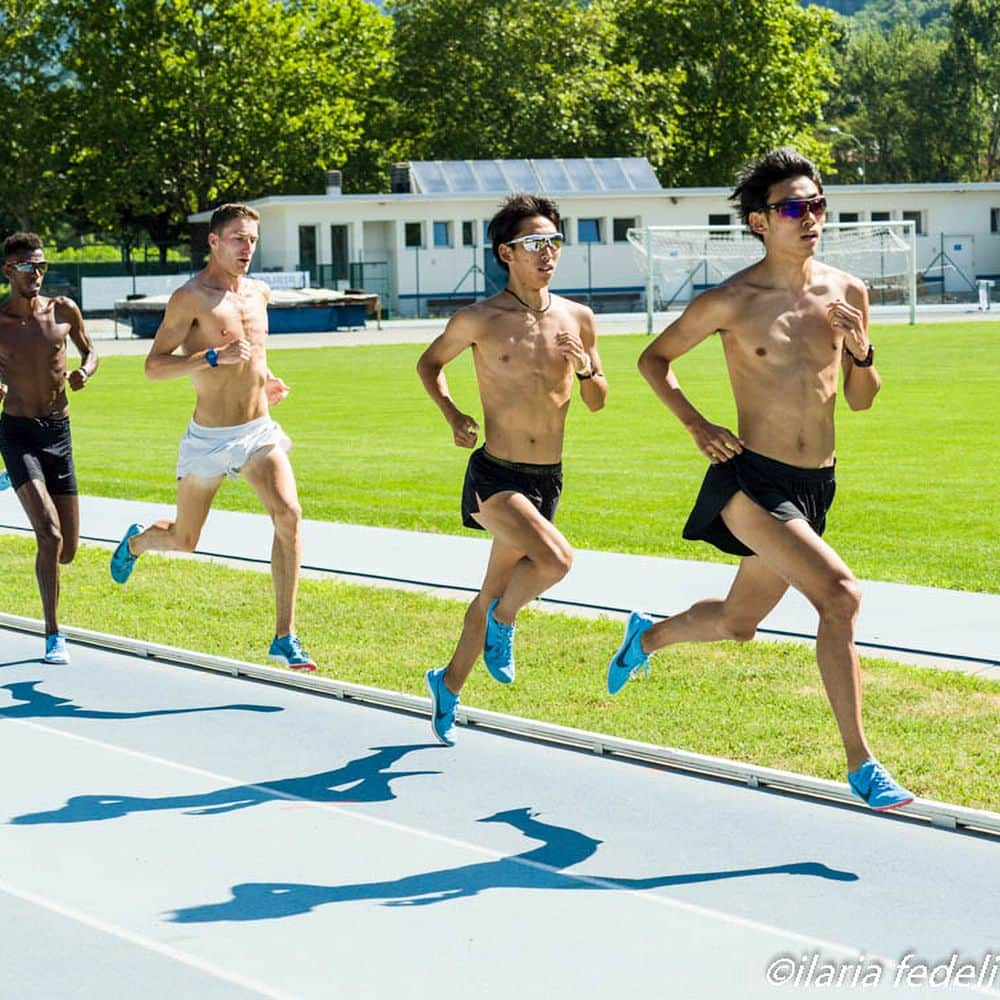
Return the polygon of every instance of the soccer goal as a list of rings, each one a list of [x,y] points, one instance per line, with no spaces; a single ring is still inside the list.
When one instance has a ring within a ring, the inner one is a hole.
[[[647,333],[653,333],[654,313],[686,301],[705,289],[717,285],[734,273],[751,265],[763,256],[763,244],[743,226],[699,226],[654,226],[629,229],[627,235],[645,277]],[[910,324],[915,323],[916,287],[915,222],[909,221],[826,223],[816,258],[865,280],[873,302],[898,301],[908,306]]]

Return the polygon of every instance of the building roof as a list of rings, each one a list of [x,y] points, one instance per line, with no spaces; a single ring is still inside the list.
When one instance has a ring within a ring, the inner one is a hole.
[[[592,193],[660,192],[662,188],[647,159],[642,157],[589,157],[568,159],[517,159],[503,160],[409,161],[411,192],[419,194],[475,194],[480,193],[503,194],[517,192],[542,192],[553,195]]]

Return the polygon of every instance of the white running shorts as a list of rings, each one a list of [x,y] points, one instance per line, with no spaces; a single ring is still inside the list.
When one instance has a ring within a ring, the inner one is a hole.
[[[180,443],[176,473],[178,480],[190,474],[200,478],[210,479],[222,476],[237,478],[240,471],[257,451],[276,446],[287,452],[291,447],[291,441],[279,425],[267,415],[241,425],[217,427],[202,427],[192,420]]]

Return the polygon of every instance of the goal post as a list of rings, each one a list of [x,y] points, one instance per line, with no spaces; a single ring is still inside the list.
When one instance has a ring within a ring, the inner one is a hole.
[[[743,226],[688,225],[684,226],[654,226],[631,228],[626,235],[645,277],[647,334],[653,333],[654,313],[684,302],[761,259],[764,252],[763,244]],[[910,324],[916,323],[916,266],[915,221],[826,223],[815,258],[861,278],[883,300],[888,292],[908,306]]]

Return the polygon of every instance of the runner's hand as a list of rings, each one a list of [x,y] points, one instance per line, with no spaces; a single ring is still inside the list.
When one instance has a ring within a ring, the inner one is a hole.
[[[272,406],[278,404],[287,396],[290,391],[290,387],[279,377],[272,375],[268,375],[265,384],[265,391],[268,404]]]
[[[68,373],[67,378],[68,384],[73,391],[78,391],[84,387],[89,379],[88,374],[79,367]]]
[[[479,428],[475,420],[471,417],[456,411],[455,416],[449,419],[449,423],[452,429],[454,442],[457,446],[471,449],[475,447]]]
[[[251,344],[245,339],[241,338],[230,342],[220,349],[218,349],[218,365],[230,365],[239,364],[248,361],[251,356]]]
[[[556,347],[565,359],[569,360],[575,373],[584,374],[591,368],[591,361],[579,336],[569,331],[560,331],[556,336]]]
[[[742,440],[733,434],[726,428],[720,425],[714,425],[704,420],[688,426],[688,430],[692,435],[699,450],[714,464],[724,462],[743,451],[744,446]]]
[[[0,382],[0,403],[4,400],[7,394],[7,387],[5,383]]]
[[[828,320],[834,329],[844,334],[844,346],[855,358],[862,360],[867,356],[870,344],[864,325],[864,317],[862,311],[837,298],[827,306],[827,312]]]

